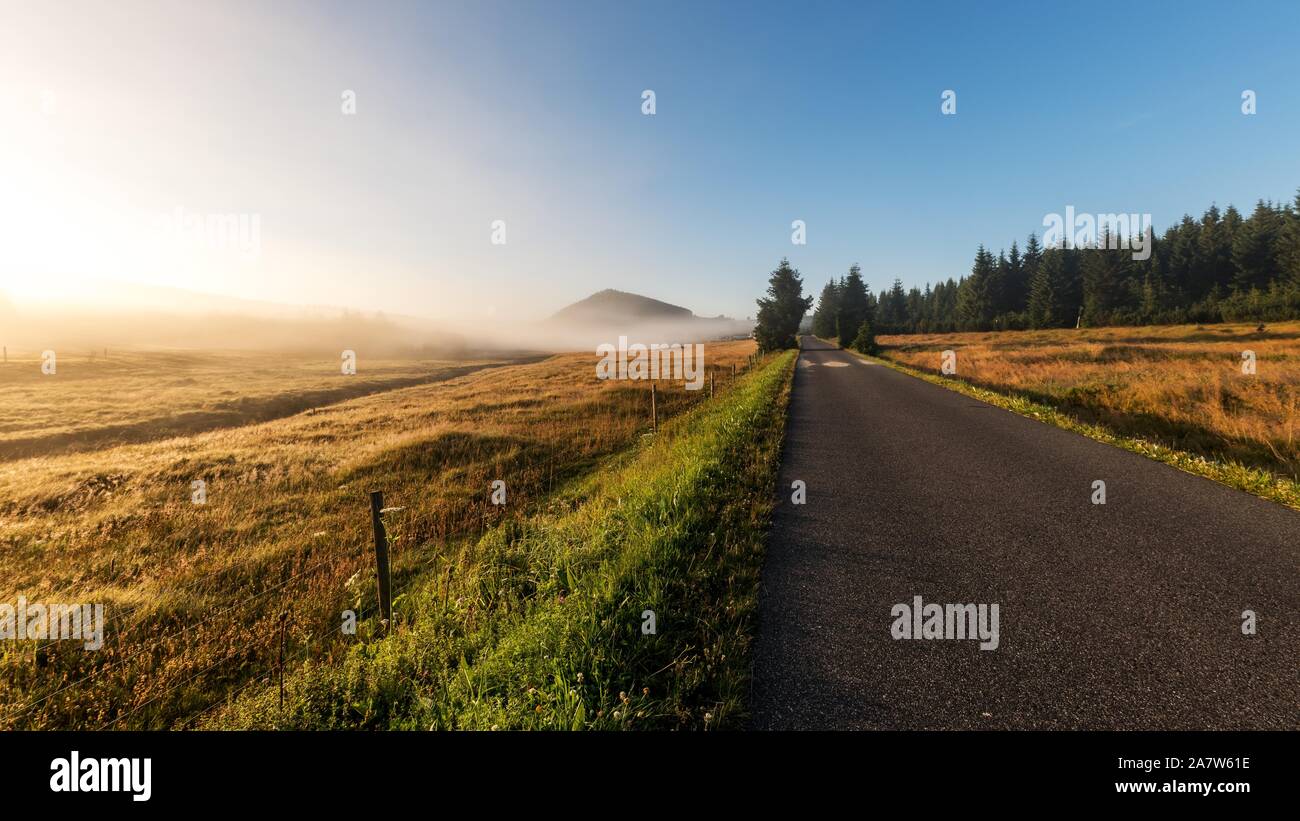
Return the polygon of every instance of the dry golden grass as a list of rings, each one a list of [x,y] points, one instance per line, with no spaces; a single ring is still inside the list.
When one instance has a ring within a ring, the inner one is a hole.
[[[0,364],[0,459],[100,448],[108,445],[138,442],[281,418],[313,407],[394,388],[440,380],[505,360],[455,362],[438,360],[358,360],[356,374],[343,376],[339,357],[233,351],[110,351],[107,359],[101,353],[59,354],[54,375],[42,374],[39,353],[9,351],[7,364]]]
[[[99,450],[0,462],[0,601],[103,602],[108,627],[103,651],[86,653],[78,642],[0,642],[0,727],[167,727],[195,717],[236,687],[258,680],[276,667],[282,639],[290,655],[307,647],[318,661],[339,650],[340,612],[374,596],[367,491],[385,490],[386,504],[403,508],[387,517],[394,540],[394,587],[398,593],[414,575],[451,569],[439,560],[493,524],[537,509],[552,489],[631,444],[649,429],[649,385],[598,381],[591,354],[566,354],[539,362],[478,371],[443,382],[396,389],[257,424]],[[117,389],[108,378],[82,381],[95,396],[64,395],[65,408],[82,409],[110,390],[140,404],[138,373]],[[708,396],[660,381],[660,414],[670,417]],[[754,349],[749,341],[709,344],[708,363],[727,371]],[[489,505],[490,482],[507,481],[508,506]],[[207,481],[207,504],[191,503],[191,481]],[[237,370],[223,386],[239,395],[246,380]],[[57,422],[72,429],[79,423],[71,417]]]
[[[950,349],[957,353],[957,378],[994,390],[1022,394],[1036,401],[1068,411],[1085,421],[1100,423],[1120,433],[1152,439],[1189,452],[1263,468],[1296,480],[1300,473],[1300,323],[1269,324],[1262,333],[1253,325],[1179,326],[885,336],[880,338],[885,357],[925,371],[939,372],[941,352]],[[1256,375],[1242,374],[1243,351],[1254,351],[1257,363]]]

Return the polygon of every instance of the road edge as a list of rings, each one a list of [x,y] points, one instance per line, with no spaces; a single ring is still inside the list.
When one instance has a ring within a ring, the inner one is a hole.
[[[1167,446],[1141,437],[1122,434],[1096,423],[1083,422],[1064,410],[1014,394],[977,386],[961,379],[934,374],[899,363],[883,356],[871,356],[836,345],[839,349],[861,360],[888,367],[896,371],[1000,408],[1160,462],[1185,472],[1281,505],[1300,512],[1300,483],[1235,462],[1216,460]],[[830,344],[837,344],[829,340],[821,340]]]

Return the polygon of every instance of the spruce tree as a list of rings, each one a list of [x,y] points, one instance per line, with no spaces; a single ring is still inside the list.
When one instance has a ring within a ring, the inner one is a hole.
[[[859,266],[854,264],[843,281],[841,288],[838,321],[838,342],[843,347],[851,347],[862,323],[874,319],[872,315],[873,304],[868,290],[862,278]]]
[[[754,335],[762,352],[796,347],[799,324],[814,298],[803,296],[801,279],[798,271],[792,268],[787,259],[783,258],[779,266],[770,276],[767,297],[756,300],[759,308]]]
[[[1245,221],[1232,242],[1232,258],[1235,268],[1232,286],[1235,290],[1244,291],[1254,288],[1265,288],[1275,272],[1275,246],[1281,226],[1280,215],[1270,203],[1260,200],[1250,218]]]
[[[812,329],[813,334],[822,338],[833,338],[836,334],[836,321],[838,313],[839,297],[839,286],[836,280],[832,278],[823,288],[815,311],[813,316]]]
[[[882,294],[879,301],[879,309],[876,317],[878,325],[882,328],[884,333],[896,333],[905,332],[908,325],[907,294],[904,290],[900,279],[896,278],[888,292]]]
[[[964,279],[958,290],[957,319],[960,330],[986,330],[990,327],[993,316],[993,290],[996,286],[997,265],[991,253],[981,244],[978,249],[970,277]]]
[[[1300,290],[1300,191],[1298,189],[1294,205],[1279,234],[1277,249],[1277,261],[1280,283]]]
[[[864,354],[873,355],[878,352],[878,348],[872,327],[872,323],[868,320],[864,320],[860,324],[856,335],[852,343],[852,348]]]
[[[1023,258],[1019,250],[1017,243],[1013,240],[1007,260],[1007,274],[1003,284],[1004,290],[1002,312],[1007,313],[1022,313],[1026,307],[1028,296],[1028,283]]]

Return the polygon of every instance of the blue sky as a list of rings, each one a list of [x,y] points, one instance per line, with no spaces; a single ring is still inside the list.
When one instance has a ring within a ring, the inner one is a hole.
[[[1214,202],[1249,210],[1258,198],[1290,200],[1300,186],[1300,3],[1170,3],[1090,7],[1070,3],[342,3],[157,6],[123,16],[94,8],[67,11],[63,20],[33,14],[16,29],[23,35],[0,67],[14,96],[50,87],[60,92],[62,129],[0,154],[16,176],[15,158],[51,164],[43,179],[58,179],[48,214],[65,226],[74,201],[129,200],[133,209],[241,212],[261,215],[263,253],[254,267],[160,261],[146,271],[130,250],[40,262],[59,270],[104,275],[272,300],[357,306],[436,316],[538,317],[606,286],[662,298],[704,314],[752,315],[767,274],[784,255],[801,271],[811,292],[859,262],[873,290],[900,277],[907,286],[967,271],[979,242],[997,249],[1042,229],[1043,217],[1072,204],[1078,211],[1151,213],[1157,230]],[[807,246],[790,244],[791,220],[807,222]],[[490,245],[490,222],[506,220],[507,244]],[[357,114],[342,117],[338,94],[357,92]],[[1259,113],[1240,113],[1243,89],[1255,90]],[[943,117],[940,94],[957,92],[957,114]],[[641,91],[652,88],[658,111],[641,114]],[[8,285],[23,276],[11,255]]]

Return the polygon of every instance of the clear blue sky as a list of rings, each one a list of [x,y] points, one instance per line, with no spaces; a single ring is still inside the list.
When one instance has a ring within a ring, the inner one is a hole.
[[[117,146],[179,132],[202,164],[167,155],[181,138],[146,153],[175,167],[170,190],[139,189],[144,172],[110,181],[156,209],[231,210],[261,213],[265,253],[256,272],[208,278],[209,290],[277,300],[354,305],[430,315],[459,312],[539,317],[605,286],[644,293],[708,314],[751,315],[768,272],[787,255],[813,292],[858,261],[875,291],[899,277],[909,286],[965,273],[979,242],[998,249],[1041,229],[1044,214],[1065,210],[1151,213],[1157,230],[1214,202],[1249,210],[1257,198],[1291,199],[1300,183],[1300,3],[1196,2],[1080,6],[1067,3],[790,3],[556,2],[220,4],[199,12],[162,4],[145,13],[26,23],[28,83],[40,87],[43,70],[69,89],[68,118],[75,117],[79,83],[102,77],[123,106],[149,114],[96,127]],[[357,91],[357,115],[339,115],[340,89]],[[507,220],[507,246],[488,244],[493,219]],[[807,221],[808,245],[790,245],[790,222]],[[641,90],[657,92],[657,114],[641,115]],[[944,89],[957,92],[957,115],[939,113]],[[1244,89],[1257,92],[1258,114],[1240,113]],[[102,176],[111,164],[102,151],[84,164]]]

